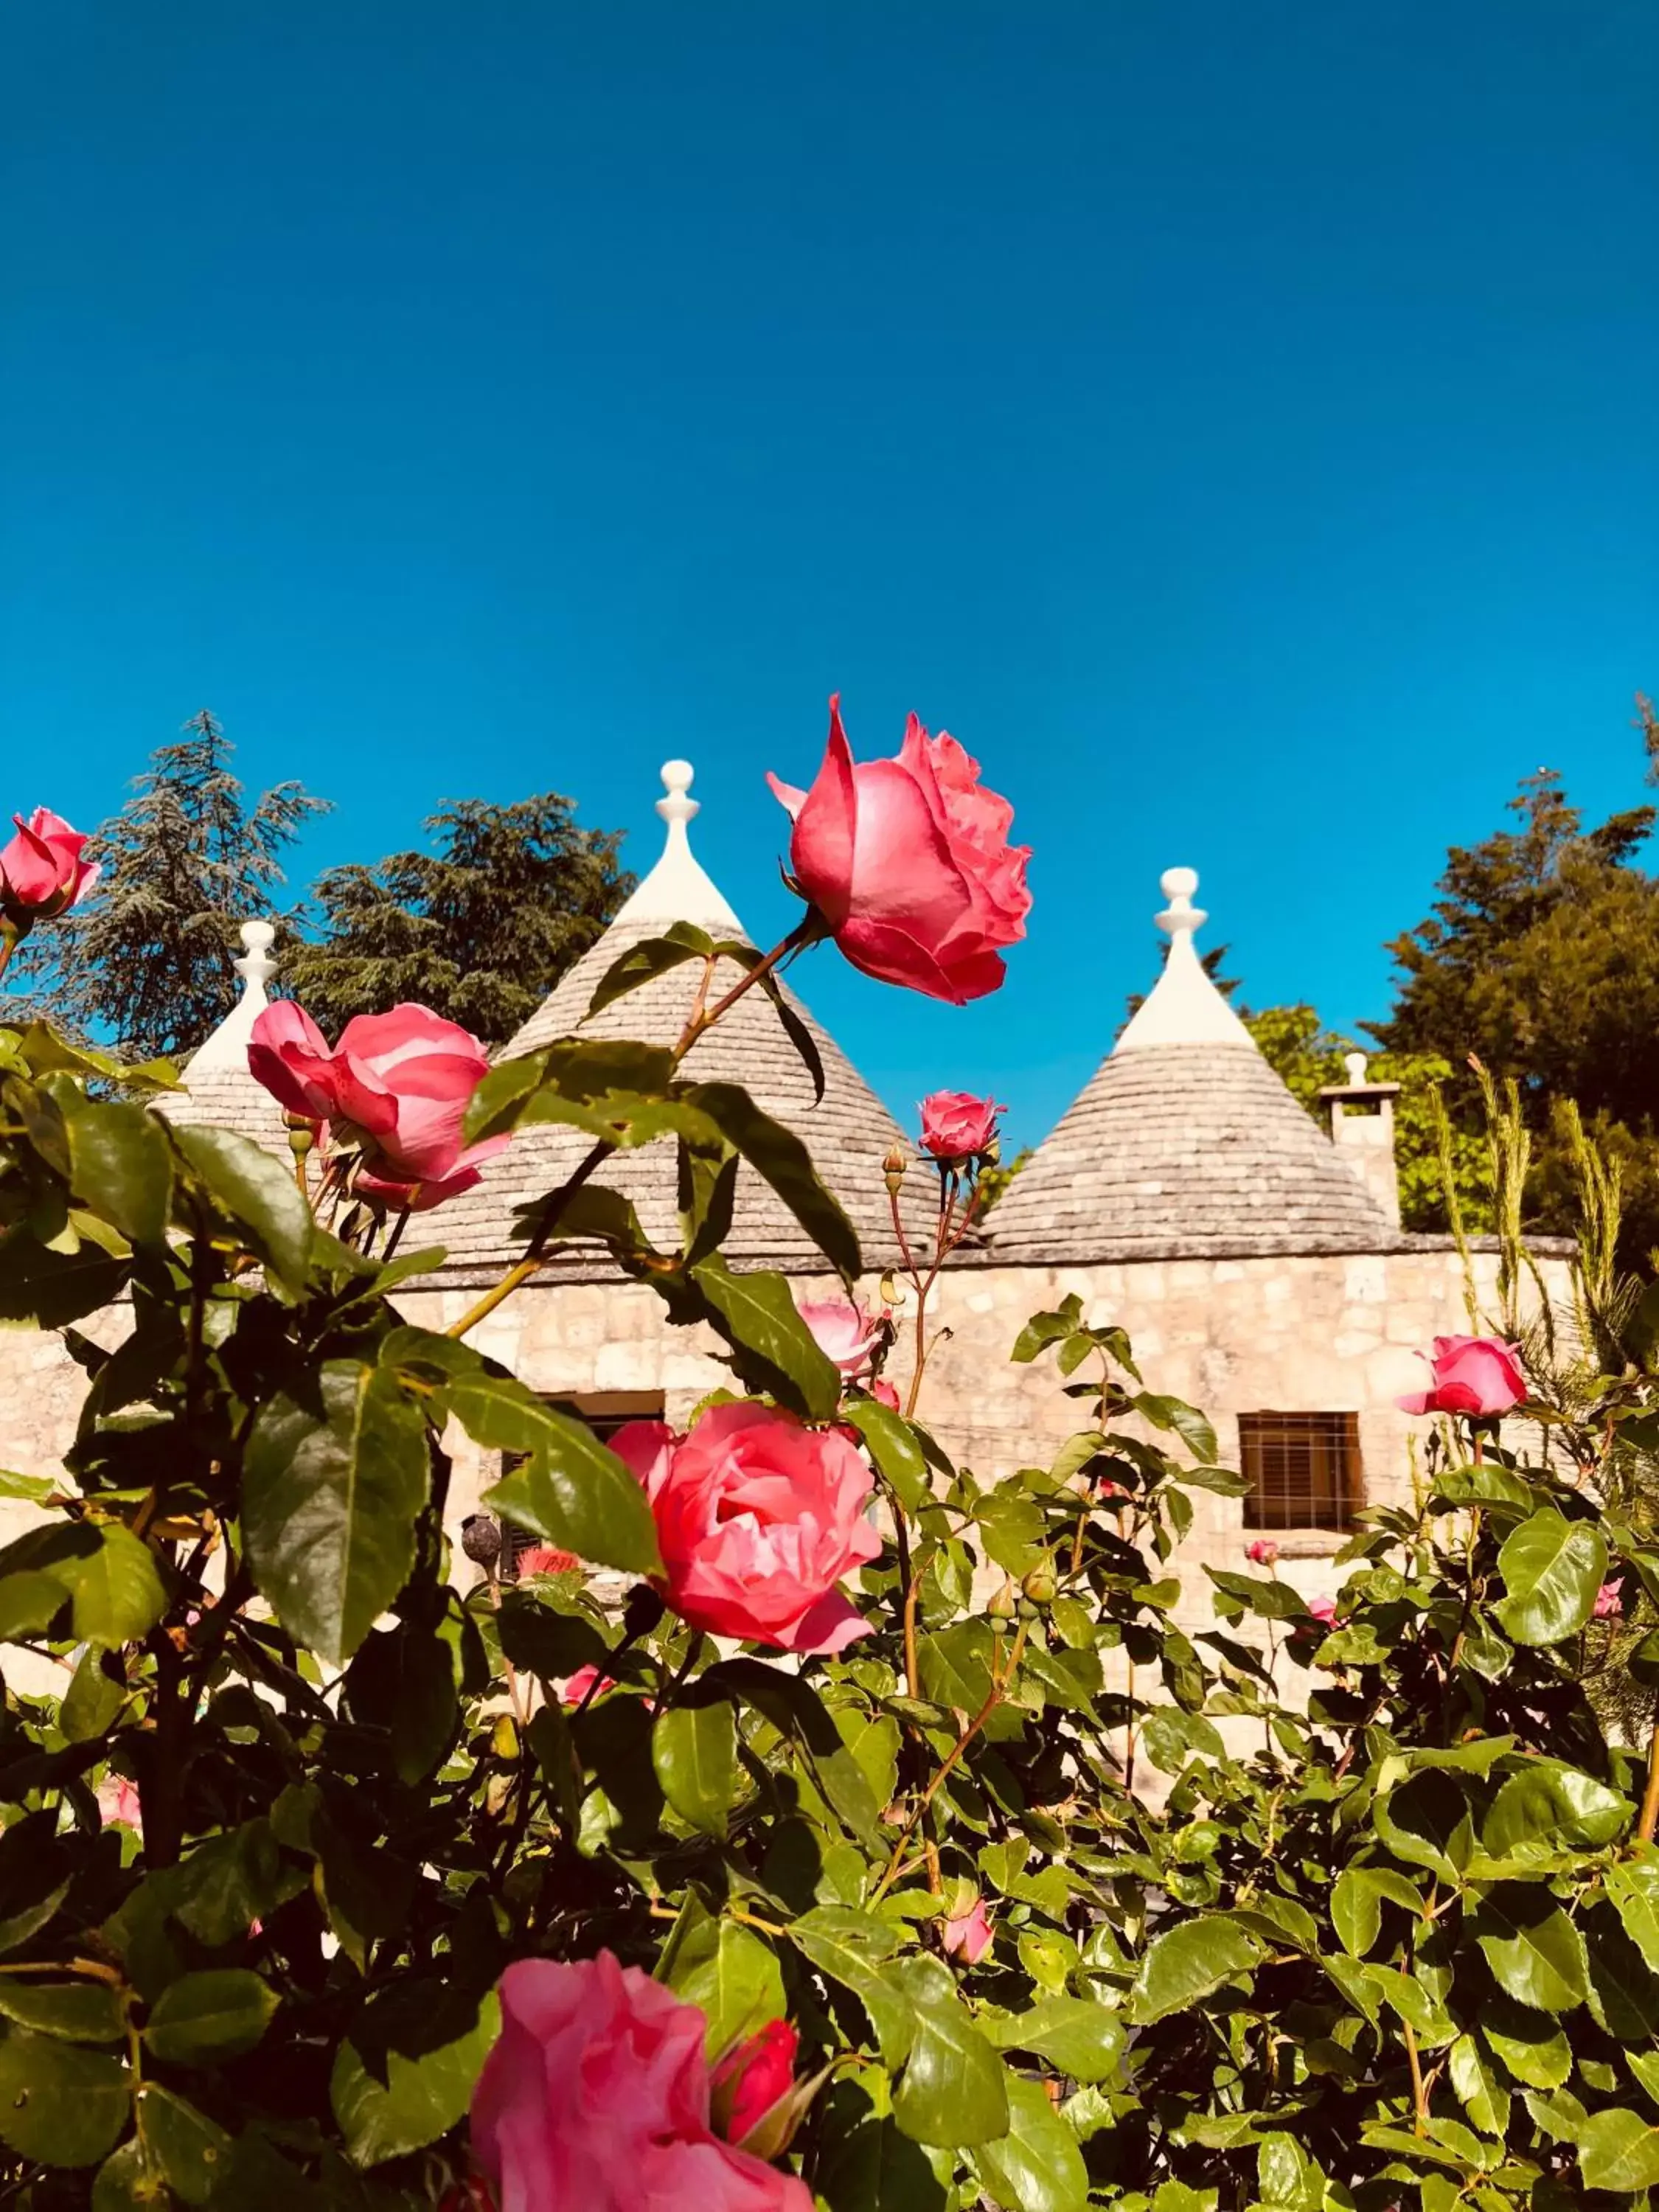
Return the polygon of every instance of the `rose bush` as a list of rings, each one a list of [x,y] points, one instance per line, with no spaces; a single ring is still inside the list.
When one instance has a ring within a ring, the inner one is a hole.
[[[849,1380],[775,1275],[725,1268],[720,1210],[739,1159],[770,1167],[851,1298],[861,1269],[852,1224],[761,1110],[682,1072],[701,1014],[674,1048],[569,1037],[481,1075],[447,1129],[456,1156],[550,1116],[592,1134],[580,1170],[529,1208],[525,1256],[441,1333],[406,1320],[396,1300],[431,1255],[386,1257],[256,1146],[149,1110],[162,1073],[0,1027],[0,1320],[61,1334],[88,1383],[66,1467],[0,1478],[39,1517],[0,1550],[0,2182],[19,2206],[544,2212],[1639,2212],[1658,2187],[1659,1696],[1659,1296],[1580,1279],[1580,1310],[1521,1336],[1507,1311],[1486,1340],[1527,1371],[1432,1413],[1415,1466],[1346,1542],[1336,1595],[1304,1600],[1259,1539],[1254,1568],[1175,1571],[1198,1509],[1245,1494],[1202,1414],[1144,1383],[1127,1340],[1070,1297],[1020,1333],[1013,1358],[1050,1364],[1074,1426],[999,1480],[957,1465],[921,1414],[933,1285],[979,1193],[973,1161],[939,1163],[939,1240],[894,1273],[908,1412]],[[732,1382],[686,1423],[599,1437],[475,1347],[472,1333],[566,1237],[604,1244],[617,1272],[721,1343]],[[454,1099],[371,1065],[380,1131],[345,1110],[328,1048],[295,1025],[282,1077],[370,1161]],[[675,1148],[681,1212],[653,1243],[604,1170],[613,1151],[647,1137]],[[504,1469],[452,1553],[449,1439],[459,1430]],[[1633,1740],[1607,1732],[1590,1687],[1613,1654],[1646,1704]],[[627,954],[611,994],[712,950],[686,931]],[[502,1573],[505,1520],[560,1557],[548,1572]]]

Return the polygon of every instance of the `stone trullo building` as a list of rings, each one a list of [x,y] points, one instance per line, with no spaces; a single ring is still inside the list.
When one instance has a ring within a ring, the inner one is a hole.
[[[1169,951],[1162,975],[1085,1089],[940,1279],[932,1310],[947,1332],[930,1364],[923,1413],[951,1450],[985,1476],[1042,1461],[1077,1421],[1050,1365],[1012,1366],[1007,1355],[1026,1317],[1075,1291],[1089,1321],[1126,1328],[1150,1387],[1196,1403],[1215,1419],[1224,1458],[1249,1480],[1244,1500],[1199,1492],[1191,1562],[1235,1563],[1255,1532],[1273,1531],[1290,1575],[1309,1592],[1335,1584],[1330,1562],[1361,1504],[1407,1493],[1411,1423],[1394,1402],[1423,1376],[1416,1347],[1468,1328],[1462,1265],[1449,1239],[1401,1232],[1392,1152],[1392,1085],[1369,1084],[1356,1054],[1347,1085],[1327,1093],[1328,1134],[1297,1104],[1200,965],[1193,872],[1172,868],[1163,878]],[[618,1277],[601,1249],[570,1246],[477,1328],[474,1340],[538,1389],[606,1425],[647,1413],[679,1418],[726,1377],[712,1337],[669,1328],[653,1294]],[[796,1003],[823,1061],[821,1100],[766,997],[752,991],[692,1049],[690,1073],[738,1081],[802,1137],[859,1230],[871,1282],[897,1258],[881,1162],[906,1136],[833,1042]],[[665,850],[608,930],[503,1050],[509,1055],[573,1032],[673,1040],[696,989],[696,963],[664,975],[584,1021],[594,987],[623,950],[683,919],[737,939],[742,924],[690,850],[690,768],[665,767]],[[448,1254],[441,1268],[400,1299],[411,1320],[447,1327],[522,1252],[516,1209],[560,1182],[587,1144],[577,1131],[544,1124],[521,1132],[476,1189],[420,1224]],[[246,1042],[271,972],[269,925],[246,925],[243,999],[186,1065],[185,1090],[165,1110],[234,1127],[288,1156],[281,1115],[246,1071]],[[71,1435],[83,1378],[51,1336],[0,1337],[0,1385],[13,1463],[46,1472]],[[734,1267],[771,1267],[828,1294],[835,1286],[793,1215],[745,1167],[726,1251]],[[633,1198],[647,1235],[675,1242],[673,1152],[661,1145],[616,1157],[605,1179]],[[459,1522],[501,1468],[460,1437],[452,1501]],[[919,1243],[932,1207],[931,1172],[917,1165],[902,1200]],[[1207,1619],[1202,1578],[1188,1575],[1188,1607]],[[1488,1291],[1495,1259],[1474,1255]]]

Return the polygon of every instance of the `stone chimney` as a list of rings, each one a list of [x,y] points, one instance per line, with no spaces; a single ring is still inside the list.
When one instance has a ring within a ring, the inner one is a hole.
[[[1319,1095],[1328,1105],[1331,1141],[1346,1159],[1389,1223],[1398,1228],[1401,1218],[1394,1133],[1394,1102],[1401,1087],[1397,1084],[1367,1081],[1365,1054],[1356,1051],[1345,1055],[1347,1083],[1323,1087]]]

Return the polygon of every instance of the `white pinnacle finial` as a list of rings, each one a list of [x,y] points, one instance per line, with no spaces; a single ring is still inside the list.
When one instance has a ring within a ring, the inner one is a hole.
[[[1191,902],[1200,880],[1195,870],[1182,866],[1164,870],[1159,885],[1169,904],[1154,919],[1170,940],[1163,973],[1121,1036],[1114,1049],[1117,1053],[1175,1044],[1222,1044],[1257,1048],[1247,1029],[1206,973],[1193,941],[1208,915]]]
[[[1367,1054],[1356,1049],[1348,1053],[1343,1057],[1350,1087],[1358,1089],[1365,1086],[1367,1077]]]
[[[268,1003],[265,986],[276,971],[277,963],[269,952],[276,932],[269,921],[253,920],[241,924],[238,933],[246,951],[231,965],[244,981],[241,994],[231,1011],[185,1063],[185,1077],[233,1070],[246,1072],[247,1046],[255,1021]]]
[[[676,921],[688,921],[726,935],[741,933],[741,924],[690,851],[687,825],[701,811],[700,802],[689,795],[695,772],[690,763],[676,757],[663,763],[660,771],[665,795],[655,802],[656,811],[667,826],[663,854],[616,915],[616,923],[647,924],[664,928]]]

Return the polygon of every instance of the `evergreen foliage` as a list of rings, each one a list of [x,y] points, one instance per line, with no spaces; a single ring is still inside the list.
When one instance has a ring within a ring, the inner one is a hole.
[[[293,781],[264,793],[251,810],[230,764],[234,748],[212,714],[204,711],[187,722],[179,740],[157,749],[120,812],[100,824],[87,851],[103,868],[102,878],[83,904],[27,943],[11,972],[21,995],[5,994],[6,1018],[46,1012],[71,1035],[112,1036],[126,1054],[143,1058],[184,1054],[200,1042],[234,1003],[239,986],[232,967],[240,923],[259,915],[289,919],[275,902],[284,878],[279,858],[308,819],[328,805]]]
[[[475,800],[449,803],[427,822],[440,850],[396,853],[375,866],[349,865],[325,872],[314,890],[322,934],[285,956],[284,982],[331,1035],[355,1014],[417,1000],[493,1044],[510,1037],[561,976],[598,939],[635,883],[618,865],[619,835],[580,828],[569,799],[547,792],[507,805]]]

